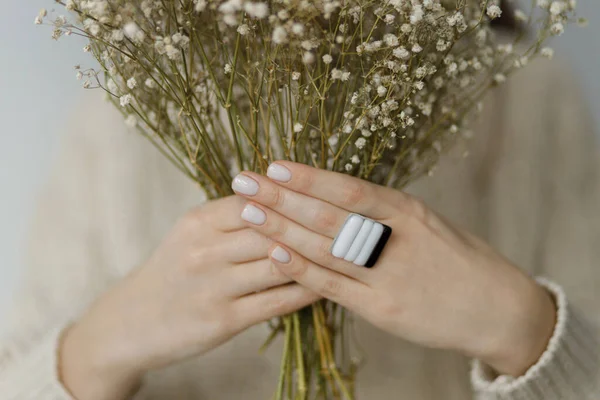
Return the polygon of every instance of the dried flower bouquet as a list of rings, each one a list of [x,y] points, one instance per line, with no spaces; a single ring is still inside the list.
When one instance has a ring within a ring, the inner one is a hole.
[[[84,50],[92,54],[100,66],[76,71],[85,88],[101,88],[123,114],[129,126],[135,127],[184,173],[199,184],[210,199],[232,194],[230,181],[241,169],[264,173],[272,160],[287,159],[356,176],[380,184],[401,188],[433,167],[442,152],[467,134],[469,115],[480,108],[484,94],[538,56],[552,57],[553,51],[543,45],[549,37],[562,34],[567,24],[574,21],[575,0],[532,0],[527,10],[517,10],[514,17],[534,35],[518,34],[508,42],[499,40],[489,24],[503,13],[496,0],[283,0],[258,1],[234,0],[57,0],[71,15],[51,17],[42,9],[35,24],[51,24],[54,39],[75,34],[90,39]],[[266,343],[283,334],[284,342],[280,378],[276,388],[276,399],[354,398],[355,377],[361,358],[351,354],[349,335],[351,316],[334,303],[322,301],[302,311],[271,322],[272,332]]]

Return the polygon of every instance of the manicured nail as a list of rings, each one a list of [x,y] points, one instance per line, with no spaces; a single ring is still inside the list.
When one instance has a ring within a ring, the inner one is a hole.
[[[246,221],[256,225],[261,225],[265,223],[266,219],[266,214],[260,209],[252,205],[248,204],[244,209],[241,215],[241,218]]]
[[[279,246],[278,246],[272,251],[271,256],[272,258],[281,263],[287,264],[291,261],[291,257],[288,251]]]
[[[232,188],[235,192],[246,195],[251,196],[256,195],[257,191],[258,193],[259,186],[258,182],[242,174],[238,174],[234,179],[232,183]]]
[[[269,166],[267,172],[267,176],[272,179],[277,181],[284,182],[289,182],[292,176],[290,170],[283,166],[279,164],[274,163]]]

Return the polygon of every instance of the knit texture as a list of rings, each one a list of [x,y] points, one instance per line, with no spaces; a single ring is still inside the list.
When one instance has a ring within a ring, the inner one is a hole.
[[[22,354],[18,354],[18,349],[3,348],[7,352],[14,351],[13,362],[3,364],[0,358],[0,399],[5,400],[68,400],[72,399],[58,379],[57,356],[58,344],[61,330],[57,329],[49,333],[40,341]]]
[[[599,393],[597,377],[600,371],[600,342],[588,324],[581,319],[569,305],[564,291],[557,285],[545,279],[538,279],[538,282],[553,294],[557,307],[557,323],[547,348],[538,361],[520,377],[516,378],[502,375],[494,378],[490,369],[476,359],[473,364],[471,378],[479,400],[534,400],[589,399],[596,398]]]
[[[600,212],[600,158],[590,119],[576,85],[558,64],[534,63],[486,100],[486,107],[468,147],[470,156],[464,159],[464,145],[443,159],[433,175],[414,183],[407,191],[425,200],[435,211],[485,240],[532,276],[544,276],[561,285],[562,291],[549,284],[559,303],[559,323],[548,350],[524,377],[487,379],[482,367],[476,365],[470,381],[470,361],[454,352],[423,348],[383,332],[357,318],[354,335],[367,359],[357,375],[357,399],[464,400],[477,396],[485,400],[598,400],[600,395],[588,385],[600,381],[596,354],[600,308]],[[121,116],[93,92],[86,92],[71,124],[66,131],[61,153],[34,215],[23,280],[10,317],[0,325],[4,332],[0,344],[0,399],[70,399],[57,380],[57,346],[60,331],[86,311],[91,303],[137,266],[141,265],[183,213],[202,202],[202,193],[139,135],[125,130]],[[272,397],[279,370],[282,342],[276,340],[263,355],[257,352],[270,331],[263,323],[246,331],[208,354],[148,374],[135,400],[230,400],[264,400]]]

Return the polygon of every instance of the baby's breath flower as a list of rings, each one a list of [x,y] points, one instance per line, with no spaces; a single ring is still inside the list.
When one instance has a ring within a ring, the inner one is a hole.
[[[135,115],[131,114],[126,118],[125,125],[131,128],[135,128],[137,125],[137,119]]]
[[[302,60],[304,64],[310,64],[314,63],[315,59],[315,58],[314,54],[309,51],[308,51],[303,54],[303,58]]]
[[[395,50],[394,48],[393,55],[396,57],[403,60],[410,58],[410,52],[403,47],[397,47]]]
[[[294,35],[298,36],[302,36],[304,34],[305,30],[304,26],[300,23],[294,23],[292,26],[291,31]]]
[[[334,68],[331,72],[331,78],[334,80],[341,80],[343,72],[340,70],[336,68]]]
[[[294,132],[297,133],[301,133],[304,128],[304,126],[300,123],[296,123],[293,128]]]
[[[224,69],[224,73],[226,74],[230,74],[232,72],[232,68],[231,64],[227,63],[226,65],[225,63]]]
[[[247,2],[245,5],[245,10],[248,15],[254,18],[261,19],[267,17],[269,13],[269,9],[267,4],[263,2],[257,3]]]
[[[489,5],[486,12],[489,18],[494,19],[498,18],[502,15],[502,11],[500,7],[496,5]]]
[[[355,146],[359,149],[363,149],[366,145],[366,139],[363,137],[359,137],[355,142]]]
[[[558,36],[562,35],[564,32],[564,26],[562,23],[558,22],[554,24],[551,27],[550,31],[553,35]]]
[[[287,40],[287,32],[285,28],[281,26],[277,26],[273,31],[273,35],[272,38],[274,43],[277,44],[282,44],[286,42]]]
[[[546,47],[541,49],[540,54],[545,57],[549,59],[552,59],[554,55],[554,51],[553,49],[549,47]]]
[[[325,64],[330,64],[333,60],[332,56],[328,54],[324,54],[326,55],[323,55],[322,59]]]
[[[131,104],[133,98],[131,94],[127,94],[120,97],[120,103],[121,107],[125,107]]]
[[[423,10],[421,5],[415,4],[417,5],[414,5],[409,19],[411,24],[414,25],[418,24],[423,18],[424,14]]]
[[[528,20],[528,16],[521,10],[516,10],[514,14],[516,20],[521,22],[525,22]]]
[[[360,157],[356,154],[354,154],[351,158],[351,162],[354,164],[359,164],[361,161]]]
[[[141,42],[145,39],[145,35],[144,31],[140,29],[138,25],[134,22],[128,22],[124,27],[124,34],[130,39],[136,42]]]
[[[195,4],[195,6],[194,8],[196,12],[202,12],[206,9],[207,5],[207,1],[205,0],[194,0]]]
[[[149,78],[147,78],[144,83],[146,87],[152,89],[156,88],[156,83],[153,79]]]
[[[553,1],[550,6],[550,13],[556,16],[557,15],[561,14],[563,12],[565,5],[562,1]]]
[[[397,36],[393,34],[389,33],[385,35],[384,36],[384,41],[387,46],[391,47],[395,47],[399,45],[399,40]]]
[[[292,80],[297,81],[300,79],[301,75],[301,73],[296,71],[292,72]]]
[[[241,35],[243,36],[247,35],[250,31],[250,29],[248,25],[246,24],[242,24],[237,28],[237,32]]]
[[[494,76],[494,80],[497,84],[501,84],[505,82],[506,80],[506,76],[503,74],[499,73]]]
[[[116,29],[111,32],[111,41],[114,42],[120,42],[124,40],[125,35],[122,29]]]
[[[41,9],[36,17],[34,21],[35,24],[38,25],[42,24],[44,21],[44,19],[47,15],[47,10],[45,9]]]
[[[137,86],[137,82],[135,78],[133,77],[127,81],[127,85],[129,89],[135,89]]]

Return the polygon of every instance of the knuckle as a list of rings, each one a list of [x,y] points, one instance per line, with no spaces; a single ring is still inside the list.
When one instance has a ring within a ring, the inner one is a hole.
[[[339,298],[344,290],[343,284],[337,279],[328,278],[324,282],[321,288],[320,293],[323,297],[331,299]]]
[[[287,236],[288,228],[289,230],[289,225],[285,219],[280,218],[275,221],[277,222],[272,222],[267,226],[268,236],[277,241],[281,241]]]
[[[296,258],[296,261],[294,261],[286,268],[285,273],[292,279],[296,280],[302,277],[306,272],[308,268],[308,264],[305,260]]]
[[[267,202],[268,200],[269,206],[270,206],[276,209],[277,209],[281,208],[284,204],[286,200],[285,197],[285,193],[284,191],[277,188],[273,188],[273,189],[269,191],[268,198]]]
[[[315,179],[315,175],[314,172],[309,169],[305,171],[301,171],[303,172],[295,175],[302,176],[301,181],[298,186],[299,186],[299,190],[305,193],[306,193],[310,192],[314,184]]]
[[[319,229],[325,231],[329,231],[337,227],[338,223],[338,219],[336,215],[330,211],[322,207],[315,211],[314,216],[314,225]]]
[[[362,203],[365,199],[367,195],[367,186],[360,182],[352,180],[344,185],[342,192],[342,197],[341,201],[343,207],[348,208],[352,208]]]
[[[288,281],[288,277],[278,268],[272,263],[269,263],[268,278],[269,279],[283,282]]]
[[[325,262],[331,261],[332,256],[331,253],[330,249],[332,244],[326,241],[320,241],[318,245],[317,245],[315,249],[317,260]]]
[[[378,300],[376,310],[377,308],[379,316],[382,321],[397,321],[402,314],[403,310],[398,301],[397,301],[388,296],[384,296]]]
[[[264,303],[265,307],[266,315],[268,317],[281,314],[285,310],[287,306],[287,300],[284,296],[277,294],[270,298],[269,301]]]

